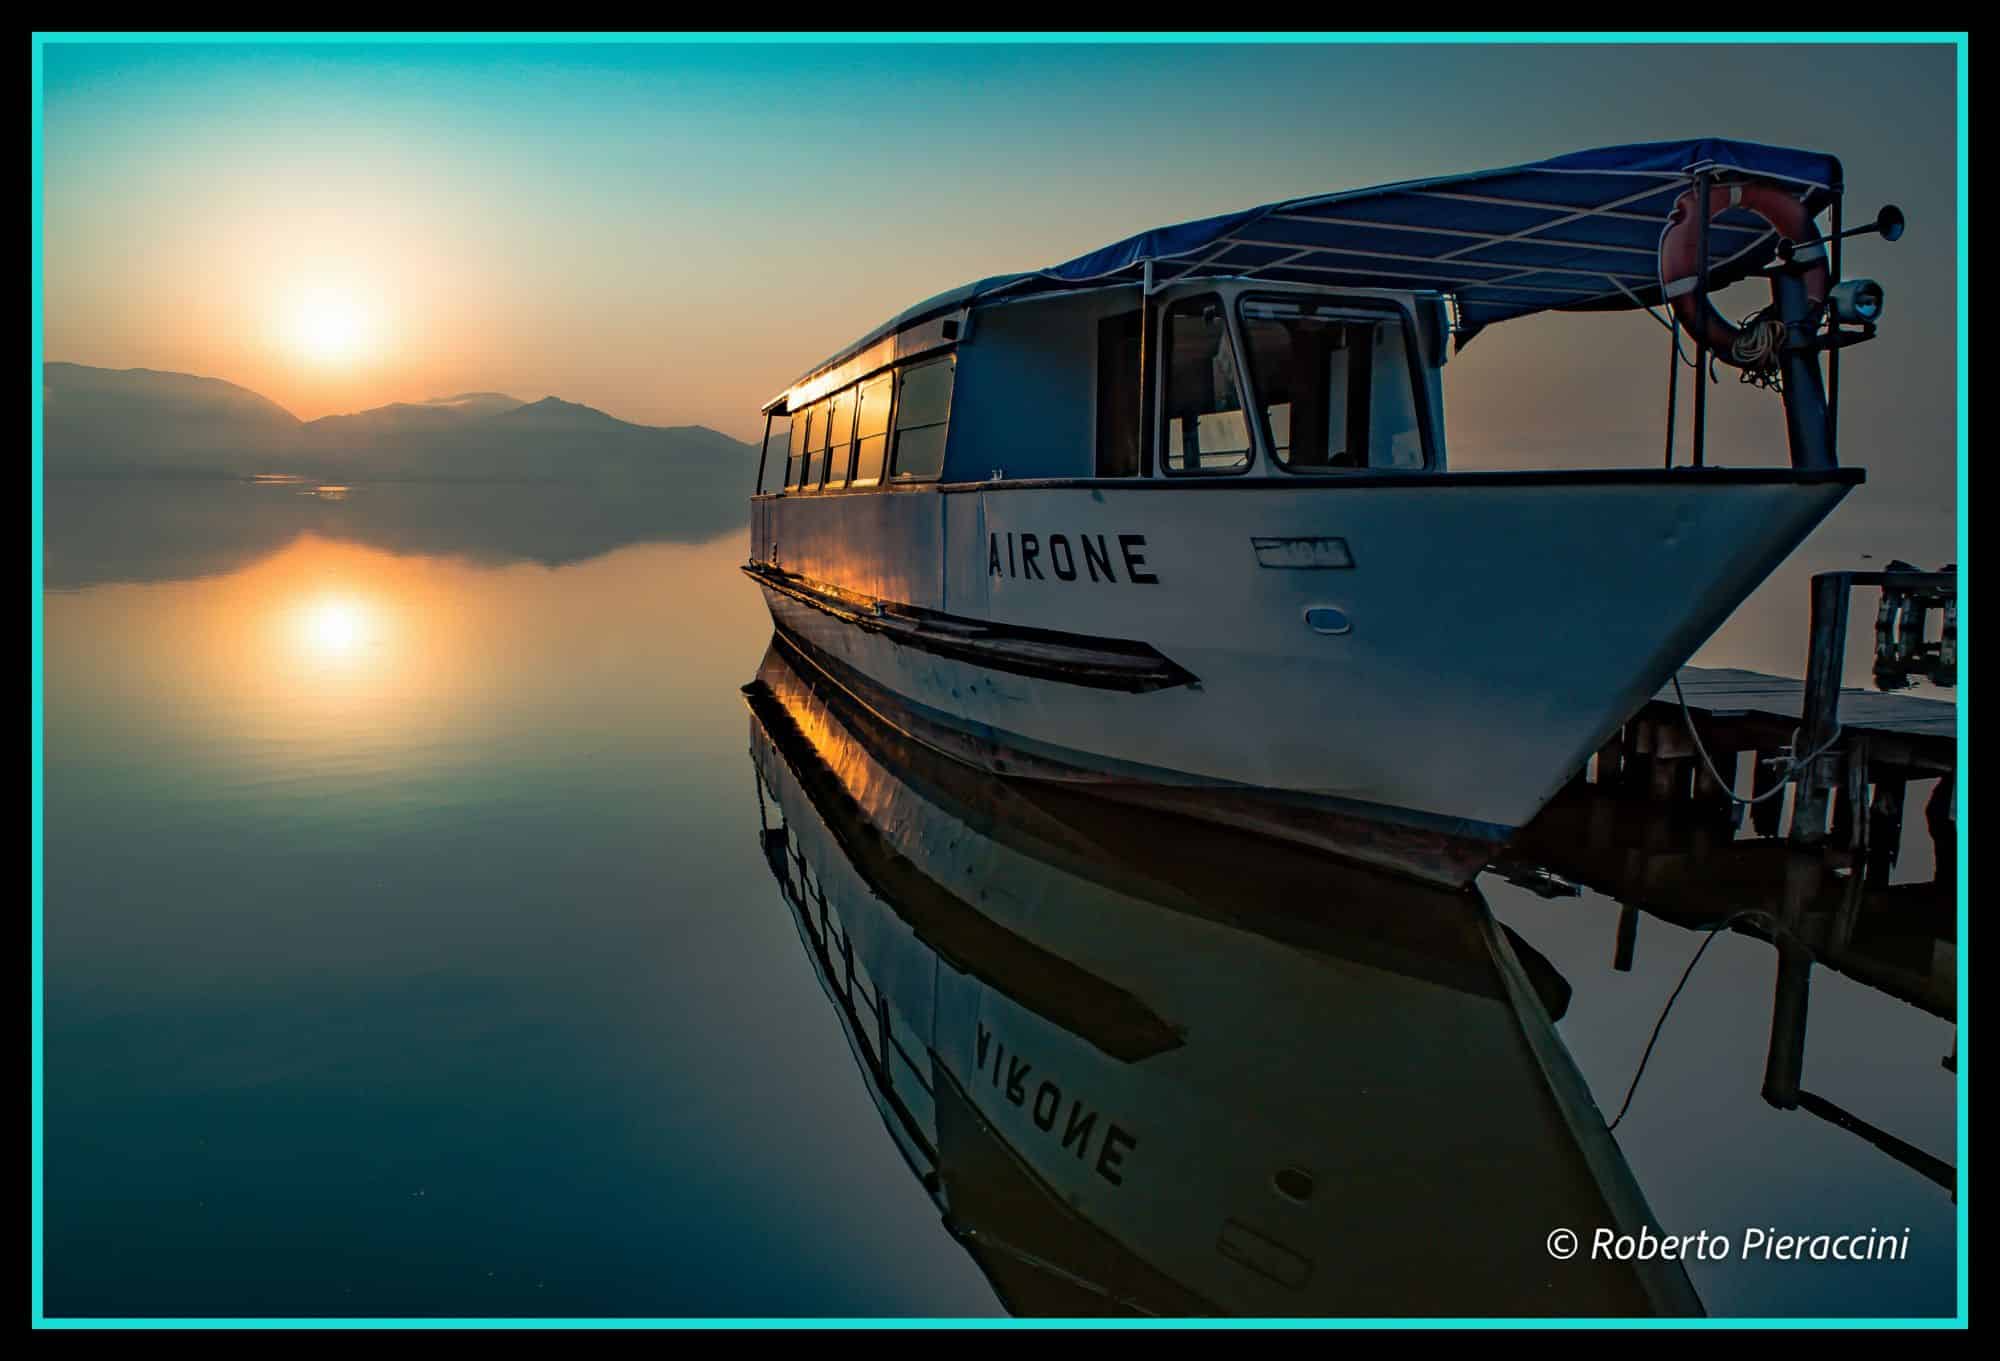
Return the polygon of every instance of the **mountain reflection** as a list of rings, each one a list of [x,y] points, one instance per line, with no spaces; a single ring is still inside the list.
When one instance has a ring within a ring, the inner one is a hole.
[[[452,557],[487,566],[526,561],[555,566],[581,561],[639,542],[702,542],[744,524],[747,489],[755,470],[746,462],[740,485],[643,479],[627,483],[377,483],[335,486],[287,480],[51,479],[44,488],[44,572],[49,589],[73,589],[108,583],[181,580],[226,574],[276,553],[304,535],[349,542],[401,555]]]
[[[1029,1315],[1620,1315],[1700,1312],[1679,1264],[1553,1261],[1544,1244],[1554,1228],[1658,1228],[1552,1030],[1568,991],[1549,965],[1496,923],[1476,893],[1446,894],[1239,833],[1108,805],[1050,786],[997,782],[917,746],[856,705],[775,639],[747,693],[765,854],[886,1128],[954,1235],[1013,1313]]]

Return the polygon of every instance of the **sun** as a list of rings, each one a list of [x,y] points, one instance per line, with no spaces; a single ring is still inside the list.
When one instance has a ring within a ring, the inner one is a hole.
[[[359,357],[369,345],[371,327],[367,309],[352,294],[335,289],[317,288],[302,293],[294,302],[289,323],[289,338],[293,348],[305,358],[321,364],[341,363]]]

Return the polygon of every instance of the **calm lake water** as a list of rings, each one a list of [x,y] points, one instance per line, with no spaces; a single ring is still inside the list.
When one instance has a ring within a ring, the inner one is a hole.
[[[1670,1013],[1625,1119],[1606,1136],[1667,999],[1713,923],[1745,903],[1722,885],[1696,915],[1639,914],[1620,970],[1620,903],[1591,890],[1553,898],[1489,872],[1477,896],[1434,894],[1195,828],[1167,838],[1143,818],[983,790],[844,714],[776,655],[737,530],[651,543],[628,507],[585,510],[524,490],[210,485],[52,484],[45,602],[45,1291],[50,1316],[956,1316],[1126,1308],[1441,1313],[1625,1312],[1694,1294],[1711,1315],[1948,1314],[1955,1308],[1955,1208],[1934,1164],[1955,1164],[1955,1026],[1934,993],[1956,973],[1955,932],[1928,898],[1893,920],[1871,909],[1843,967],[1812,970],[1804,1085],[1819,1104],[1783,1110],[1762,1099],[1779,953],[1753,930],[1717,932]],[[1684,1281],[1548,1258],[1548,1234],[1647,1214],[1668,1234],[1728,1234],[1732,1259],[1688,1263]],[[1893,1235],[1904,1261],[1737,1260],[1746,1232]],[[1918,789],[1897,886],[1932,877]],[[1674,829],[1639,831],[1620,854],[1681,846]],[[1579,833],[1543,858],[1601,865]]]

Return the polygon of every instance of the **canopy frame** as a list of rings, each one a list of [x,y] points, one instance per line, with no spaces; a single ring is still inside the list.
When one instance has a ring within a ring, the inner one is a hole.
[[[1458,350],[1493,322],[1549,311],[1648,310],[1678,338],[1678,327],[1653,310],[1667,303],[1659,274],[1659,247],[1673,206],[1690,187],[1742,180],[1776,184],[1797,194],[1812,217],[1837,206],[1844,186],[1840,162],[1825,154],[1717,139],[1602,148],[1505,168],[1298,198],[1147,231],[1052,267],[984,279],[923,302],[806,372],[765,410],[808,399],[878,350],[903,348],[902,336],[952,315],[951,337],[967,332],[978,307],[1041,294],[1136,286],[1148,326],[1155,294],[1175,284],[1211,278],[1326,287],[1346,286],[1445,297]],[[1732,207],[1703,223],[1698,298],[1750,276],[1776,258],[1780,235],[1767,221]],[[1702,462],[1707,355],[1699,351],[1694,417],[1694,462]],[[1837,354],[1830,366],[1833,403],[1838,397]],[[1142,441],[1142,462],[1150,465],[1151,449]],[[1149,389],[1142,350],[1142,395]]]
[[[1154,266],[1156,287],[1193,278],[1230,276],[1272,282],[1329,283],[1452,294],[1465,323],[1458,332],[1461,347],[1489,323],[1544,310],[1598,310],[1651,307],[1659,303],[1658,242],[1678,193],[1702,177],[1758,179],[1793,188],[1817,215],[1842,189],[1839,161],[1816,153],[1710,140],[1609,148],[1516,167],[1307,197],[1143,233],[1060,265],[984,282],[974,299],[1138,281],[1143,266]],[[1718,288],[1746,276],[1775,254],[1778,233],[1759,217],[1733,209],[1712,221],[1711,273]],[[1617,183],[1606,198],[1582,192],[1581,185]]]

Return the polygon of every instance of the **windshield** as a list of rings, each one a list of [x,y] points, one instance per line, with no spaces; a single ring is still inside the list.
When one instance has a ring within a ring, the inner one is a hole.
[[[1247,298],[1242,304],[1241,314],[1256,407],[1276,462],[1297,472],[1349,469],[1417,469],[1425,466],[1424,447],[1414,399],[1405,329],[1399,316],[1365,313],[1312,299]]]
[[[1241,472],[1250,465],[1251,440],[1224,309],[1218,296],[1210,294],[1179,301],[1168,310],[1163,330],[1166,354],[1163,412],[1165,421],[1164,468],[1171,473]]]

